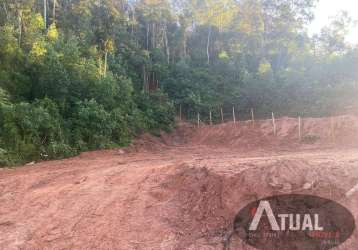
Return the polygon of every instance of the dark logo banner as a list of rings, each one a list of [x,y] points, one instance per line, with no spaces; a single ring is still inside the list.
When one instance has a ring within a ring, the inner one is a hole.
[[[237,215],[234,222],[234,233],[248,244],[258,249],[273,250],[273,249],[288,250],[296,249],[315,250],[326,250],[338,246],[348,239],[352,234],[355,228],[355,223],[353,215],[346,208],[334,201],[315,196],[294,194],[269,197],[253,202],[244,207]]]

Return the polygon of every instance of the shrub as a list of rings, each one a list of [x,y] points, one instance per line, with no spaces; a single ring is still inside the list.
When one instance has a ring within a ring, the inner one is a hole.
[[[71,121],[72,120],[71,124],[73,137],[72,138],[72,143],[77,149],[81,151],[86,150],[90,150],[107,148],[113,145],[111,138],[113,130],[115,127],[115,122],[111,118],[111,114],[105,110],[103,106],[99,104],[94,100],[87,101],[81,102],[83,101],[77,102]]]
[[[1,121],[1,133],[0,135],[2,139],[0,146],[4,148],[15,160],[21,162],[28,160],[48,159],[62,157],[64,152],[53,150],[53,143],[62,144],[67,150],[66,156],[70,154],[71,148],[67,146],[62,127],[62,121],[57,106],[53,101],[46,99],[36,101],[32,104],[23,102],[18,104],[8,105],[2,105],[0,109]]]
[[[137,97],[138,108],[143,114],[145,118],[144,129],[151,130],[164,130],[168,131],[171,130],[174,123],[175,113],[174,107],[172,103],[168,99],[167,95],[160,91],[149,94],[142,94]]]

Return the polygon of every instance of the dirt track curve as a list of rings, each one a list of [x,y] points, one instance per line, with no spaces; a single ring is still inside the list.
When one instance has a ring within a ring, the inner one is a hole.
[[[331,119],[307,119],[303,125],[303,142],[298,142],[296,120],[287,118],[278,121],[277,137],[273,136],[270,121],[257,122],[254,126],[249,123],[234,124],[230,123],[197,129],[182,123],[173,134],[163,134],[161,138],[145,135],[127,150],[113,150],[85,153],[70,159],[39,163],[14,169],[0,169],[0,249],[191,249],[222,249],[227,242],[235,215],[243,206],[257,199],[276,194],[296,193],[317,195],[334,200],[348,208],[357,220],[358,212],[358,119],[354,117],[335,118],[333,125]],[[356,230],[352,237],[338,248],[357,250],[358,234]],[[239,241],[231,249],[252,249]]]

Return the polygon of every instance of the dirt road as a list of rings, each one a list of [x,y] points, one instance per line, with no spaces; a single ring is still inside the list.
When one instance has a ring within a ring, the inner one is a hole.
[[[235,215],[241,208],[251,201],[274,194],[297,193],[317,195],[334,200],[347,207],[357,220],[358,212],[358,193],[353,188],[358,184],[358,147],[332,147],[328,148],[314,147],[281,147],[252,149],[232,146],[227,147],[219,143],[215,146],[185,141],[181,139],[202,132],[186,129],[168,138],[163,138],[159,144],[153,139],[144,138],[138,147],[147,149],[123,153],[118,150],[85,153],[77,157],[59,161],[44,162],[14,169],[0,169],[0,249],[223,249],[229,237]],[[358,244],[358,234],[356,233],[338,249],[355,249]],[[232,249],[252,249],[237,241]],[[345,194],[351,190],[348,198]],[[171,144],[165,143],[170,140]]]

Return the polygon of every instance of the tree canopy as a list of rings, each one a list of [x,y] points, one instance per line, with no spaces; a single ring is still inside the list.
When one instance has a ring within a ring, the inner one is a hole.
[[[0,165],[11,164],[29,160],[58,158],[75,154],[81,151],[127,145],[133,137],[143,132],[170,129],[173,125],[176,107],[181,106],[183,114],[190,120],[196,112],[206,113],[217,108],[230,109],[234,106],[244,116],[254,107],[260,117],[264,117],[274,111],[281,115],[300,115],[320,116],[342,113],[349,106],[357,105],[358,75],[358,46],[346,43],[347,28],[355,23],[344,11],[319,33],[313,37],[308,36],[306,27],[312,20],[316,0],[180,0],[174,1],[162,0],[0,0]]]

